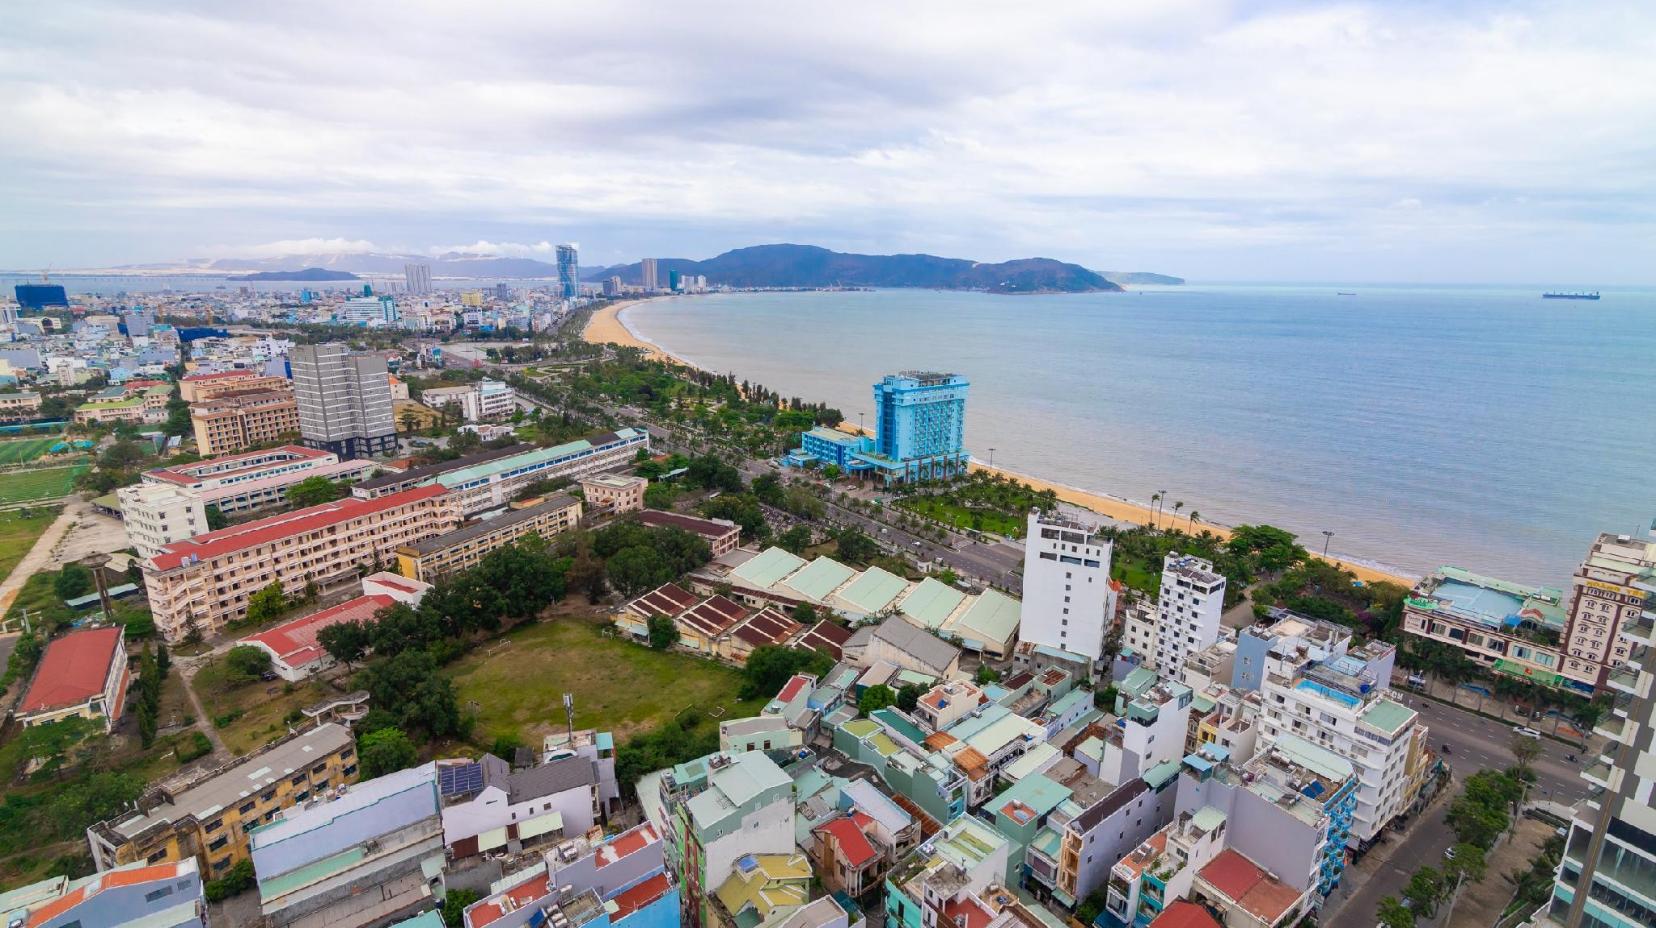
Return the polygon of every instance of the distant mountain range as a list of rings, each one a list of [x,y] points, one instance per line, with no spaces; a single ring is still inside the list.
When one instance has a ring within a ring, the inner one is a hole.
[[[358,280],[362,278],[351,272],[312,267],[301,270],[293,271],[263,271],[244,275],[227,277],[232,281],[279,281],[312,282]]]
[[[1184,283],[1180,278],[1142,272],[1097,272],[1076,264],[1045,258],[1028,258],[990,264],[923,254],[867,255],[837,252],[811,245],[771,244],[736,249],[705,260],[662,258],[657,261],[658,284],[665,288],[670,272],[706,276],[709,283],[741,287],[863,287],[971,290],[1013,294],[1120,291],[1123,285]],[[234,279],[310,281],[349,280],[359,275],[400,276],[408,263],[428,264],[434,278],[557,278],[556,265],[535,259],[452,252],[437,256],[382,253],[316,253],[264,258],[192,259],[184,262],[133,266],[117,269],[124,272],[262,275]],[[618,275],[628,285],[641,283],[641,264],[635,263],[583,270],[583,280],[596,282]],[[305,276],[337,273],[345,276]]]

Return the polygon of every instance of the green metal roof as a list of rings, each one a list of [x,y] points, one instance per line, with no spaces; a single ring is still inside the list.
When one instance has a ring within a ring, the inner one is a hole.
[[[1328,749],[1297,735],[1285,733],[1273,741],[1273,746],[1281,750],[1293,761],[1321,775],[1337,781],[1343,781],[1352,776],[1353,768],[1349,761]]]
[[[439,476],[435,481],[440,485],[451,488],[463,485],[498,474],[505,473],[593,449],[597,446],[587,439],[578,440],[547,448],[539,449],[484,462]],[[630,427],[616,430],[617,440],[628,440],[642,433]]]
[[[982,642],[1006,643],[1017,630],[1021,616],[1021,602],[993,589],[986,589],[953,624],[951,630],[963,637]]]
[[[927,734],[916,725],[889,709],[881,709],[870,714],[871,719],[878,721],[917,744],[923,743]]]
[[[1387,699],[1379,699],[1361,716],[1362,721],[1390,734],[1395,732],[1415,716],[1414,711],[1402,705]]]
[[[902,602],[900,608],[903,613],[914,619],[925,628],[932,630],[939,628],[952,612],[965,598],[965,594],[933,578],[926,578]]]
[[[870,567],[837,594],[839,598],[865,614],[877,613],[888,607],[908,586],[908,581],[878,567]]]
[[[1227,821],[1223,812],[1211,806],[1204,805],[1192,817],[1192,824],[1197,828],[1205,832],[1212,832]]]
[[[842,724],[841,729],[853,737],[861,739],[879,730],[879,724],[868,719],[856,719]]]
[[[739,566],[732,572],[732,576],[758,587],[769,588],[783,579],[806,565],[804,560],[778,547],[771,547]]]
[[[1072,795],[1073,790],[1038,772],[1023,778],[992,800],[989,808],[997,814],[1010,802],[1020,802],[1034,810],[1038,816],[1047,814]]]
[[[836,589],[856,574],[854,569],[827,557],[819,557],[789,577],[784,585],[815,601],[823,601]]]
[[[348,869],[366,858],[367,852],[361,847],[355,847],[315,861],[274,877],[259,879],[260,901],[268,901]]]

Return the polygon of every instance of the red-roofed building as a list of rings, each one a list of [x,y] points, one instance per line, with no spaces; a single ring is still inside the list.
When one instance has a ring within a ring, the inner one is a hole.
[[[15,711],[17,720],[26,727],[74,717],[102,720],[106,731],[113,730],[123,711],[125,695],[131,680],[122,628],[114,626],[78,630],[53,640],[47,645],[28,688]]]
[[[868,816],[858,813],[853,816],[836,818],[817,827],[813,832],[812,856],[815,860],[817,874],[829,890],[843,891],[856,898],[878,885],[883,878],[886,862],[864,830],[873,826]]]
[[[207,634],[246,616],[247,603],[254,592],[276,582],[290,595],[299,593],[311,582],[323,587],[349,580],[361,564],[393,562],[397,548],[454,529],[461,518],[444,487],[425,486],[373,499],[347,498],[211,532],[168,545],[141,563],[154,622],[167,641],[176,642],[196,628]]]
[[[768,607],[751,615],[730,629],[720,644],[720,657],[743,665],[754,649],[767,645],[785,645],[801,632],[804,626],[776,607]]]
[[[721,595],[715,595],[676,617],[675,622],[680,632],[680,645],[711,655],[715,654],[717,642],[729,629],[748,615],[748,610],[735,602]]]
[[[853,634],[850,629],[823,619],[795,641],[794,646],[802,649],[817,650],[829,655],[836,662],[842,659],[842,646]]]
[[[232,391],[286,389],[291,387],[285,377],[265,376],[250,370],[233,370],[211,373],[191,374],[180,380],[180,398],[188,403],[202,402]]]
[[[675,528],[699,536],[709,544],[712,556],[716,558],[736,549],[740,541],[740,527],[734,523],[724,519],[707,519],[658,510],[648,509],[637,512],[634,519],[653,528]]]
[[[178,862],[149,865],[138,863],[76,879],[54,877],[7,893],[3,912],[11,925],[21,928],[64,928],[80,926],[140,924],[162,928],[202,925],[205,901],[196,861],[192,858]]]
[[[143,484],[171,486],[198,495],[204,504],[216,505],[224,515],[230,516],[285,502],[285,490],[293,484],[313,476],[321,476],[331,480],[354,481],[370,477],[377,467],[372,461],[342,461],[334,453],[289,444],[263,450],[217,457],[192,463],[147,471],[142,476]]]
[[[648,620],[659,617],[674,618],[699,602],[697,596],[675,583],[667,583],[626,603],[617,613],[614,622],[618,629],[641,641],[648,638]]]
[[[256,647],[271,655],[272,661],[271,669],[285,680],[297,682],[312,674],[333,666],[334,661],[317,641],[322,630],[335,624],[371,620],[381,610],[394,604],[396,600],[384,595],[365,595],[283,624],[263,632],[242,639],[241,644]]]
[[[1240,852],[1227,848],[1199,871],[1194,894],[1224,912],[1223,923],[1232,928],[1271,928],[1291,924],[1303,913],[1315,888],[1314,882],[1303,892],[1294,889],[1262,869]]]
[[[1149,924],[1149,928],[1224,928],[1208,911],[1198,904],[1185,900],[1176,900],[1171,903]]]

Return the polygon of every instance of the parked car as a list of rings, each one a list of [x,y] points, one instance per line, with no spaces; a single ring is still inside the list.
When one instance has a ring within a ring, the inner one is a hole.
[[[1456,850],[1454,846],[1451,846],[1445,849],[1444,854],[1444,859],[1451,861],[1455,860],[1456,856]]]
[[[1514,726],[1513,730],[1515,734],[1524,737],[1538,739],[1541,737],[1541,733],[1535,729],[1523,726]]]

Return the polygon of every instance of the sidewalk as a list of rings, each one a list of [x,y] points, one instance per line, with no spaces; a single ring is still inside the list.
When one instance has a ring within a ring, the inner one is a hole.
[[[1545,735],[1573,747],[1579,746],[1594,739],[1591,732],[1583,732],[1560,714],[1549,715],[1541,718],[1526,718],[1515,711],[1511,701],[1497,697],[1486,683],[1475,680],[1453,686],[1428,674],[1424,689],[1407,684],[1408,672],[1398,668],[1393,675],[1393,686],[1402,692],[1416,694],[1509,724],[1533,728]]]

